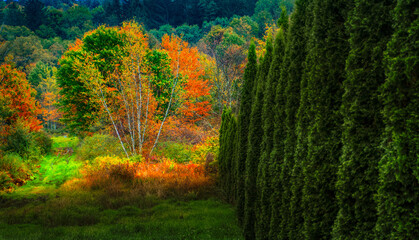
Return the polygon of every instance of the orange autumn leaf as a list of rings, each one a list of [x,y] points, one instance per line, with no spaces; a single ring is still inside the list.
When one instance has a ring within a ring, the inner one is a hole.
[[[180,112],[186,119],[186,121],[195,122],[200,120],[209,114],[211,107],[209,101],[205,100],[210,94],[210,87],[207,80],[204,80],[205,70],[205,66],[200,61],[200,55],[196,47],[191,48],[187,42],[174,35],[171,36],[165,35],[162,40],[161,46],[168,54],[172,60],[171,62],[172,72],[176,77],[178,74],[187,79],[183,85],[184,92],[182,96],[183,106],[180,110]]]
[[[19,121],[28,126],[31,131],[37,131],[42,128],[41,123],[37,118],[41,111],[34,97],[35,91],[29,84],[24,73],[12,67],[8,64],[2,64],[0,67],[0,102],[2,106],[2,110],[6,113],[0,127],[1,134],[5,134],[8,127]]]

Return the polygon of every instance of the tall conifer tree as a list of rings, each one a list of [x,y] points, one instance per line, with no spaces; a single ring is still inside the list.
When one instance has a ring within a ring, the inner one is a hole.
[[[248,144],[248,149],[246,161],[245,197],[245,207],[244,230],[244,235],[246,239],[255,239],[255,224],[256,220],[255,203],[257,200],[257,188],[256,184],[259,160],[261,152],[260,151],[260,146],[263,138],[262,117],[262,112],[264,96],[265,84],[271,63],[272,59],[272,54],[273,48],[271,39],[268,39],[266,46],[266,53],[259,67],[258,74],[257,87],[256,94],[253,99],[252,110],[249,129]]]
[[[296,143],[294,157],[294,164],[292,172],[292,177],[290,207],[291,215],[290,228],[291,230],[289,234],[290,239],[304,239],[303,230],[304,220],[303,216],[302,193],[304,182],[303,165],[306,161],[307,154],[308,130],[308,126],[310,122],[309,115],[309,106],[307,82],[308,82],[308,74],[312,65],[308,65],[313,61],[313,54],[307,55],[309,50],[313,48],[315,43],[311,37],[313,21],[313,12],[314,0],[301,0],[301,14],[305,16],[305,27],[302,22],[300,22],[301,26],[300,33],[301,38],[305,38],[303,45],[306,47],[300,51],[306,51],[303,55],[306,55],[303,64],[299,65],[303,68],[301,75],[299,104],[296,117],[296,127],[295,125]]]
[[[337,205],[335,199],[335,188],[337,169],[341,152],[341,134],[342,118],[339,110],[343,93],[341,85],[345,77],[345,63],[349,51],[346,30],[344,25],[348,10],[352,4],[347,0],[315,0],[313,16],[314,16],[311,36],[314,46],[308,52],[311,61],[307,63],[310,67],[308,74],[307,82],[309,109],[309,118],[307,156],[303,163],[304,184],[302,201],[303,205],[304,228],[303,232],[306,239],[329,239],[337,210]]]
[[[256,235],[256,239],[268,239],[269,235],[269,230],[272,211],[271,206],[271,198],[272,192],[276,189],[272,189],[271,184],[276,176],[271,174],[271,167],[272,163],[271,158],[271,153],[274,146],[274,133],[276,129],[276,114],[279,109],[276,101],[277,85],[280,78],[281,71],[284,52],[284,34],[283,30],[279,30],[275,39],[273,58],[269,71],[266,84],[265,85],[262,115],[263,125],[263,136],[261,146],[261,152],[260,161],[258,167],[257,184],[258,194],[258,198],[256,212],[257,212]]]
[[[342,113],[344,120],[342,141],[343,145],[338,174],[337,195],[339,211],[333,230],[333,238],[338,239],[373,239],[377,212],[374,197],[376,193],[378,184],[378,163],[381,157],[380,145],[383,126],[381,112],[382,108],[378,98],[378,89],[385,79],[384,73],[383,58],[387,43],[392,34],[391,27],[392,22],[390,13],[394,6],[395,0],[355,0],[355,7],[348,18],[347,25],[350,35],[350,51],[346,65],[347,79],[343,82],[344,92],[342,103]]]
[[[384,105],[383,115],[384,117],[385,129],[383,142],[384,154],[379,164],[379,181],[378,202],[377,239],[417,239],[419,235],[419,164],[418,160],[419,132],[419,117],[418,113],[419,99],[419,83],[418,79],[419,67],[419,47],[418,43],[419,35],[419,2],[414,0],[399,0],[394,12],[394,26],[395,32],[389,44],[386,54],[386,80],[382,87],[381,97]]]
[[[294,236],[298,234],[298,228],[299,223],[295,224],[295,213],[291,203],[292,198],[292,187],[295,180],[293,173],[295,163],[294,156],[297,138],[296,131],[297,113],[300,101],[300,87],[303,70],[303,63],[306,57],[306,49],[305,22],[307,15],[307,10],[308,0],[300,0],[296,2],[295,10],[291,17],[286,50],[287,68],[286,75],[288,79],[284,94],[286,95],[285,112],[286,117],[285,122],[285,129],[286,135],[284,145],[284,164],[282,168],[282,181],[285,181],[284,187],[285,189],[282,195],[282,206],[283,210],[280,212],[285,212],[282,218],[281,227],[281,237],[284,239],[299,239]]]
[[[269,239],[281,239],[281,234],[282,230],[280,225],[283,217],[281,210],[282,208],[282,196],[284,185],[281,178],[281,171],[284,160],[285,119],[285,106],[286,98],[284,93],[287,82],[287,78],[286,74],[287,70],[287,62],[285,58],[285,44],[286,26],[288,26],[288,22],[284,22],[278,34],[276,44],[277,44],[274,61],[271,67],[270,77],[277,79],[278,83],[273,91],[275,95],[275,102],[270,106],[274,106],[273,116],[274,118],[273,141],[273,149],[270,155],[270,159],[268,165],[268,169],[271,173],[271,179],[272,195],[271,195],[268,203],[271,207],[271,220],[267,219],[269,226]],[[287,15],[284,10],[283,15]]]
[[[219,139],[220,143],[219,154],[218,158],[219,164],[219,179],[220,187],[223,191],[224,195],[224,197],[228,198],[228,182],[227,178],[228,178],[229,171],[228,166],[229,168],[229,156],[228,158],[229,152],[229,141],[228,143],[229,137],[229,129],[231,118],[231,109],[227,108],[224,108],[222,116],[222,120],[220,130],[220,135]]]
[[[236,168],[237,164],[236,159],[237,161],[237,156],[236,158],[237,153],[238,141],[237,143],[238,135],[238,120],[235,114],[232,114],[232,120],[230,121],[229,134],[230,156],[229,154],[230,159],[229,172],[229,190],[230,202],[234,203],[236,202],[237,182],[236,176],[237,176]]]
[[[253,42],[250,45],[248,55],[248,62],[244,73],[239,114],[238,121],[238,141],[236,167],[236,181],[237,203],[237,213],[239,225],[242,226],[244,217],[245,193],[245,182],[246,162],[248,141],[248,137],[253,96],[252,92],[255,85],[255,81],[257,76],[257,65],[256,48]]]

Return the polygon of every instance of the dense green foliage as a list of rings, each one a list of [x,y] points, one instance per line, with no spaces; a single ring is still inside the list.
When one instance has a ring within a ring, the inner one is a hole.
[[[282,29],[277,33],[274,44],[273,59],[268,74],[264,92],[264,96],[262,112],[263,130],[263,136],[261,144],[261,152],[260,161],[258,166],[257,185],[258,192],[257,199],[257,211],[256,234],[258,239],[266,239],[270,233],[269,228],[272,214],[272,221],[275,221],[274,225],[276,225],[276,204],[280,197],[280,191],[281,187],[277,180],[279,175],[276,174],[281,165],[281,159],[278,148],[280,148],[278,140],[282,139],[276,125],[281,122],[279,114],[272,114],[272,105],[276,109],[280,108],[283,89],[283,80],[280,76],[283,62],[284,48],[284,32]]]
[[[285,6],[292,11],[294,0],[283,0],[279,1],[265,0],[185,0],[178,1],[162,0],[55,0],[17,0],[13,1],[0,1],[0,21],[7,25],[14,26],[20,26],[24,25],[41,37],[46,38],[60,37],[64,39],[72,39],[76,37],[81,37],[83,33],[103,24],[112,26],[119,25],[122,21],[134,20],[145,24],[148,29],[157,29],[165,25],[179,27],[183,25],[192,28],[225,18],[230,18],[234,16],[252,16],[260,26],[270,24],[278,18],[281,10],[279,6]],[[184,27],[179,29],[179,35]]]
[[[264,101],[265,88],[273,54],[273,47],[272,40],[268,39],[266,47],[266,53],[259,67],[257,80],[254,87],[255,93],[252,106],[252,111],[250,116],[250,120],[248,140],[248,149],[246,161],[245,182],[245,205],[244,228],[244,234],[246,239],[253,239],[255,235],[256,214],[260,214],[256,212],[257,200],[257,184],[258,166],[261,154],[261,143],[263,139],[263,123],[262,112]]]
[[[87,131],[92,125],[96,118],[100,107],[99,103],[91,100],[94,96],[93,92],[86,84],[85,78],[80,77],[81,71],[72,66],[78,62],[84,62],[90,56],[92,56],[94,65],[104,79],[108,74],[113,72],[124,54],[122,47],[124,43],[122,34],[113,29],[101,27],[92,34],[87,36],[82,40],[84,44],[82,48],[67,51],[60,62],[61,66],[57,73],[57,83],[61,89],[60,93],[62,97],[60,101],[64,115],[62,121],[67,124],[66,126],[72,133],[82,134]]]
[[[299,39],[298,44],[298,48],[294,49],[296,55],[300,57],[292,60],[296,63],[290,65],[289,73],[290,77],[289,84],[300,88],[295,94],[298,95],[298,100],[288,97],[289,105],[294,104],[298,104],[298,108],[293,105],[295,111],[295,149],[293,153],[288,152],[290,159],[294,157],[294,165],[292,171],[292,180],[289,184],[291,187],[290,212],[290,231],[288,235],[290,239],[303,239],[303,223],[302,190],[304,180],[303,169],[303,160],[305,159],[307,151],[307,128],[309,121],[308,117],[307,80],[307,71],[304,64],[307,58],[307,52],[312,45],[312,41],[308,42],[310,29],[312,24],[312,13],[311,9],[313,5],[313,0],[303,0],[296,3],[295,23],[292,19],[290,29],[290,36]],[[288,142],[285,149],[291,146],[292,142]],[[294,27],[296,32],[292,34]],[[288,118],[293,116],[287,115]],[[294,41],[289,41],[290,44]]]
[[[249,47],[248,58],[248,62],[245,70],[242,90],[241,93],[241,100],[238,121],[237,159],[236,162],[236,189],[237,214],[239,223],[242,227],[244,216],[245,192],[245,175],[247,152],[248,137],[252,102],[253,102],[252,96],[253,89],[255,85],[255,80],[257,76],[257,59],[256,55],[255,46],[253,42]]]
[[[236,187],[235,176],[236,172],[230,170],[235,169],[236,165],[236,156],[235,156],[237,145],[237,119],[232,113],[231,109],[224,109],[222,117],[222,123],[220,131],[220,146],[222,146],[219,151],[219,156],[218,160],[219,164],[219,169],[220,185],[224,193],[225,198],[229,202],[235,201],[236,190],[235,185]]]
[[[379,188],[377,198],[378,202],[377,239],[413,239],[419,237],[419,206],[418,202],[419,196],[419,175],[418,171],[419,121],[418,115],[419,97],[418,69],[419,65],[419,49],[418,45],[419,27],[418,9],[419,5],[417,1],[399,0],[394,11],[394,24],[395,32],[390,41],[385,55],[386,69],[386,78],[384,83],[381,87],[381,93],[380,97],[384,105],[383,112],[385,127],[382,144],[384,151],[379,166]]]
[[[280,31],[278,35],[282,35],[282,45],[276,41],[273,60],[267,79],[260,78],[266,71],[266,55],[253,74],[258,74],[257,89],[253,89],[253,101],[248,134],[246,171],[244,233],[246,239],[416,239],[419,235],[417,230],[419,211],[418,193],[419,185],[417,154],[419,121],[417,111],[419,106],[417,77],[418,63],[418,1],[401,0],[375,1],[356,0],[350,1],[298,0],[289,24],[284,24],[282,28],[288,30],[285,35]],[[265,105],[261,105],[261,84],[265,84],[263,96]],[[242,114],[247,112],[240,108],[238,119],[245,118]],[[272,91],[276,91],[275,101],[272,102]],[[283,67],[275,67],[279,58]],[[288,22],[281,17],[279,25]],[[237,154],[240,160],[241,147]],[[229,171],[238,171],[239,167]]]
[[[345,76],[345,63],[348,50],[348,45],[344,22],[351,3],[350,1],[315,1],[313,12],[314,17],[310,40],[314,42],[313,48],[309,49],[307,65],[310,69],[307,74],[307,90],[309,106],[309,115],[307,154],[303,162],[304,183],[302,200],[304,223],[303,231],[305,238],[311,239],[322,238],[330,238],[330,234],[337,210],[335,198],[335,186],[337,169],[341,152],[341,134],[342,118],[339,112],[343,90],[341,86]]]
[[[334,225],[333,236],[337,239],[373,239],[375,223],[377,218],[376,206],[373,195],[377,193],[378,179],[378,163],[382,155],[382,151],[379,147],[383,130],[383,124],[381,112],[382,106],[378,99],[379,87],[384,81],[384,66],[382,65],[384,52],[391,33],[391,19],[390,12],[394,7],[394,1],[371,1],[355,0],[355,6],[348,19],[347,25],[350,35],[350,50],[346,65],[347,77],[343,83],[344,93],[342,100],[342,113],[344,120],[342,134],[342,151],[340,167],[338,173],[338,181],[336,186],[339,211]],[[358,186],[366,186],[361,188]]]

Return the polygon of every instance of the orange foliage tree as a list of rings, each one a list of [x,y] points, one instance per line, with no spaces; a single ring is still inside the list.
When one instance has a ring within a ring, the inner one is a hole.
[[[6,136],[11,127],[19,121],[24,125],[28,127],[30,131],[37,131],[42,128],[41,121],[36,118],[41,111],[35,99],[35,92],[29,84],[24,73],[14,68],[8,64],[2,64],[0,67],[0,135]]]
[[[209,94],[209,90],[203,77],[204,71],[200,64],[198,51],[176,37],[165,37],[162,45],[163,49],[151,50],[148,45],[147,37],[139,24],[131,22],[117,28],[106,28],[102,27],[85,35],[84,39],[75,44],[64,57],[62,62],[67,70],[61,70],[60,86],[64,89],[63,94],[64,103],[69,102],[75,107],[69,108],[73,121],[79,114],[78,105],[87,106],[81,110],[92,109],[106,115],[110,126],[119,139],[122,147],[128,157],[147,152],[151,154],[167,122],[182,118],[192,123],[205,117],[210,109],[210,105],[206,98]],[[95,52],[97,48],[88,51],[89,47],[100,42],[107,41],[107,49]],[[81,102],[75,95],[81,92],[74,92],[74,84],[85,93]],[[86,110],[80,119],[90,121],[94,115]]]
[[[178,37],[174,35],[171,36],[165,35],[162,40],[161,46],[168,54],[171,59],[171,67],[174,75],[178,70],[178,73],[186,78],[186,80],[183,84],[183,92],[179,95],[180,100],[183,104],[179,111],[181,118],[186,121],[195,122],[200,120],[208,115],[211,108],[208,98],[210,94],[210,87],[207,80],[204,79],[205,73],[205,66],[201,64],[200,55],[196,47],[192,48],[189,47],[187,42],[183,41]]]

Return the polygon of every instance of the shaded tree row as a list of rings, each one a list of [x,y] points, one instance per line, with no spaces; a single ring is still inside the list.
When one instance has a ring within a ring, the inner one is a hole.
[[[416,239],[419,235],[418,227],[419,211],[418,206],[419,180],[417,156],[419,143],[418,92],[419,88],[417,80],[419,48],[416,43],[418,36],[418,2],[409,0],[355,0],[351,1],[313,0],[297,0],[289,25],[284,11],[279,22],[281,28],[273,44],[268,40],[265,55],[257,65],[253,46],[249,48],[248,63],[245,72],[237,127],[237,145],[220,140],[220,149],[227,150],[226,143],[232,153],[220,155],[219,161],[236,166],[223,171],[220,181],[224,182],[226,176],[235,176],[236,180],[228,180],[236,192],[230,192],[230,196],[237,205],[238,218],[246,239]]]

